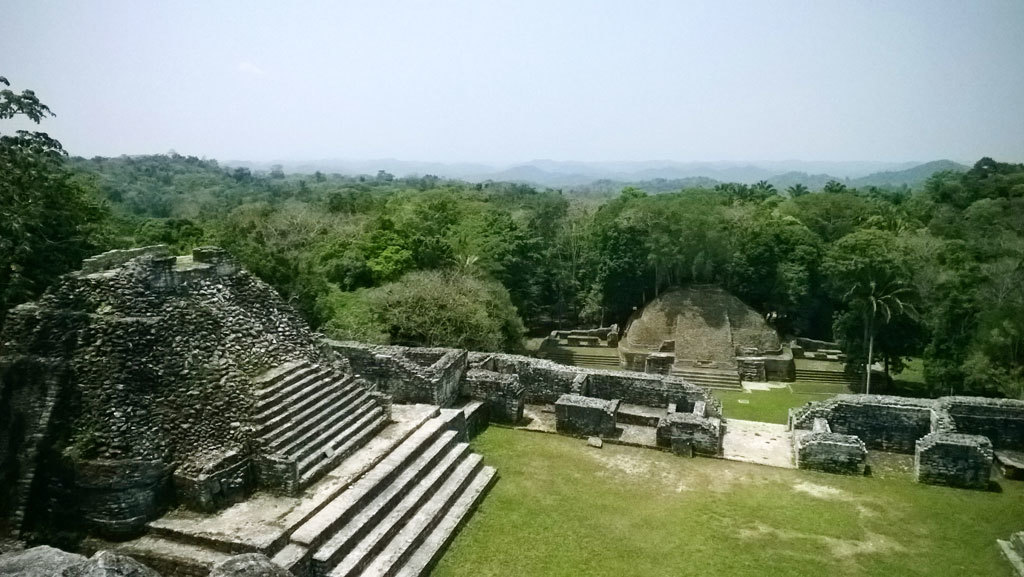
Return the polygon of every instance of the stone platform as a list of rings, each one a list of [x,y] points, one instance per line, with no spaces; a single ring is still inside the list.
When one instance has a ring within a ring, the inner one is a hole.
[[[325,476],[297,496],[260,493],[247,500],[210,515],[183,510],[174,511],[148,524],[149,535],[120,544],[93,542],[89,548],[113,548],[158,569],[164,576],[205,576],[212,566],[237,553],[260,552],[297,575],[421,575],[431,566],[496,478],[494,468],[483,466],[480,456],[472,454],[468,449],[465,413],[460,409],[440,409],[431,405],[392,405],[392,423]]]

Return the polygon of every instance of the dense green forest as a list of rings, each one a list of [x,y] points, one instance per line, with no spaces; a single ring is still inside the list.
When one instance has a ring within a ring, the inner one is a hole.
[[[164,243],[181,252],[206,243],[224,246],[289,300],[315,327],[332,337],[370,341],[516,351],[524,334],[541,334],[553,328],[618,324],[666,288],[691,282],[720,284],[769,317],[783,334],[840,339],[854,366],[865,361],[869,346],[889,371],[899,372],[906,356],[923,356],[929,394],[968,393],[1022,397],[1024,390],[1024,166],[981,159],[968,172],[937,172],[918,190],[849,187],[833,180],[817,191],[798,184],[781,190],[766,182],[666,191],[630,187],[607,195],[608,183],[578,191],[541,189],[513,183],[469,183],[428,176],[401,179],[384,172],[373,175],[256,173],[181,154],[110,158],[68,158],[57,143],[42,133],[0,134],[0,319],[10,307],[34,298],[61,273],[74,269],[83,256],[106,249]],[[30,92],[1,91],[0,119],[24,115],[37,122],[49,112]]]

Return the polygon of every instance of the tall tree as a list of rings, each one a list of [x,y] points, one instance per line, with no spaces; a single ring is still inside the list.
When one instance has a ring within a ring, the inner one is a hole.
[[[83,258],[96,249],[97,227],[105,215],[90,189],[73,175],[64,165],[66,154],[60,142],[43,132],[18,130],[11,134],[0,132],[0,326],[10,307],[35,297],[60,275],[77,267]],[[37,124],[47,117],[54,116],[49,107],[42,103],[32,90],[23,90],[20,94],[4,87],[0,92],[0,120],[9,120],[21,116]],[[10,86],[7,79],[0,75],[0,86]]]

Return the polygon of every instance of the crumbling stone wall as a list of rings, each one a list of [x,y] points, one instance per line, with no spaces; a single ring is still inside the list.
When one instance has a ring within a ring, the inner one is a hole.
[[[662,407],[670,403],[692,406],[695,402],[704,401],[714,415],[721,416],[721,403],[706,389],[693,385],[678,377],[628,372],[591,369],[567,366],[540,359],[516,355],[489,353],[469,353],[469,367],[516,375],[524,389],[525,402],[533,404],[554,404],[562,395],[571,393],[609,400],[618,399],[625,403]]]
[[[936,405],[935,400],[878,395],[839,395],[825,401],[811,403],[790,411],[790,429],[811,429],[815,418],[827,419],[832,432],[858,436],[868,448],[908,454],[914,453],[916,440],[932,431],[932,412]]]
[[[708,417],[696,412],[670,412],[660,420],[656,430],[656,442],[659,447],[671,448],[674,452],[687,451],[704,456],[716,456],[720,454],[723,433],[721,419],[717,417]],[[704,412],[705,407],[701,405],[694,408]]]
[[[604,400],[579,395],[565,394],[560,397],[555,404],[556,429],[559,433],[577,436],[602,436],[607,437],[614,436],[616,429],[616,416],[620,402],[616,400]]]
[[[434,404],[444,407],[452,405],[459,396],[462,377],[467,367],[467,352],[459,349],[433,348],[421,348],[394,346],[372,345],[349,341],[327,340],[328,345],[338,354],[347,359],[353,372],[375,385],[378,390],[391,396],[394,403],[421,403]]]
[[[465,375],[463,385],[463,393],[469,397],[482,400],[487,404],[487,412],[490,420],[501,423],[517,423],[523,418],[525,388],[519,382],[518,375],[500,373],[479,369],[469,369]]]
[[[997,449],[1024,450],[1024,400],[974,397],[944,397],[939,400],[939,410],[948,413],[953,426],[952,430],[964,434],[986,436],[992,443],[993,447]]]
[[[932,433],[917,441],[915,456],[915,473],[918,482],[925,483],[984,490],[988,488],[994,455],[991,442],[984,436],[947,433]]]
[[[65,406],[49,447],[68,459],[48,459],[58,470],[73,461],[75,470],[122,467],[128,479],[140,462],[172,467],[184,478],[201,476],[208,455],[220,451],[250,452],[254,435],[253,413],[255,405],[252,377],[293,359],[331,364],[339,361],[271,287],[240,268],[223,250],[212,247],[195,250],[191,256],[171,257],[160,247],[104,254],[88,262],[85,270],[64,276],[36,302],[18,306],[8,314],[0,342],[0,398],[13,398],[41,382],[28,362],[62,364],[68,374],[60,392]],[[15,403],[16,414],[0,421],[0,461],[8,461],[25,448],[24,433],[15,425],[36,419],[32,411]],[[90,516],[97,524],[124,522],[127,514],[97,504]],[[3,478],[0,493],[9,497],[25,471],[17,479]],[[60,476],[81,479],[73,471],[49,470],[42,477]],[[129,493],[135,489],[111,484],[109,491]],[[144,514],[132,518],[140,524]]]
[[[799,431],[794,436],[794,448],[798,468],[841,474],[864,474],[867,457],[867,448],[861,439],[853,435],[846,435],[832,432],[827,421],[820,419],[815,419],[812,431],[808,432]]]

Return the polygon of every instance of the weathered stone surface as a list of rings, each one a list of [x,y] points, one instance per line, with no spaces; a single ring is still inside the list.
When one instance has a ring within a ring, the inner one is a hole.
[[[616,415],[620,403],[617,399],[609,401],[577,395],[566,394],[561,396],[555,404],[556,429],[559,433],[580,436],[611,436],[615,435]]]
[[[275,564],[264,555],[257,553],[249,553],[235,556],[215,567],[210,573],[209,577],[294,577],[291,573]]]
[[[159,573],[128,556],[108,551],[98,551],[87,563],[65,570],[63,577],[161,577]]]
[[[459,396],[462,378],[467,368],[467,351],[456,349],[369,345],[357,342],[328,340],[328,345],[337,353],[348,360],[353,372],[377,387],[381,391],[391,396],[394,403],[424,403],[447,407],[452,405]]]
[[[587,441],[587,445],[591,447],[598,448],[603,448],[603,442],[601,438],[591,436],[593,437],[588,437]]]
[[[947,433],[934,433],[926,436],[918,441],[915,456],[915,472],[918,482],[984,490],[988,488],[993,460],[992,444],[986,437],[975,435],[967,435]]]
[[[0,513],[19,526],[21,518],[50,516],[118,538],[142,529],[145,522],[170,503],[170,471],[186,480],[202,475],[208,455],[220,452],[250,453],[254,445],[254,377],[272,367],[294,360],[330,363],[339,361],[293,310],[267,285],[239,267],[223,250],[206,247],[189,256],[172,257],[162,248],[112,252],[88,261],[83,271],[66,275],[38,300],[10,310],[0,337],[0,400],[0,436],[0,463],[19,463],[16,467],[0,467],[0,503],[13,505]],[[25,511],[23,505],[32,479],[54,489],[42,505],[55,511]],[[67,439],[65,455],[53,454],[53,439]],[[36,470],[35,463],[46,463],[46,470]]]
[[[463,393],[472,398],[481,400],[487,403],[489,416],[494,422],[515,424],[522,419],[525,402],[524,397],[525,389],[519,382],[518,375],[500,373],[479,369],[470,369],[465,374],[462,386]]]
[[[0,555],[0,577],[52,577],[65,575],[65,571],[84,565],[88,562],[87,558],[81,555],[70,553],[48,546],[41,546],[21,551],[13,552]]]
[[[827,421],[816,418],[813,430],[808,433],[796,434],[794,439],[797,468],[842,474],[864,474],[868,451],[862,440],[855,436],[831,432]]]
[[[692,447],[692,453],[709,456],[716,456],[721,452],[722,432],[721,420],[716,417],[705,417],[689,412],[671,412],[659,421],[656,433],[657,444],[662,447],[670,448],[675,451],[684,451],[687,444]]]

